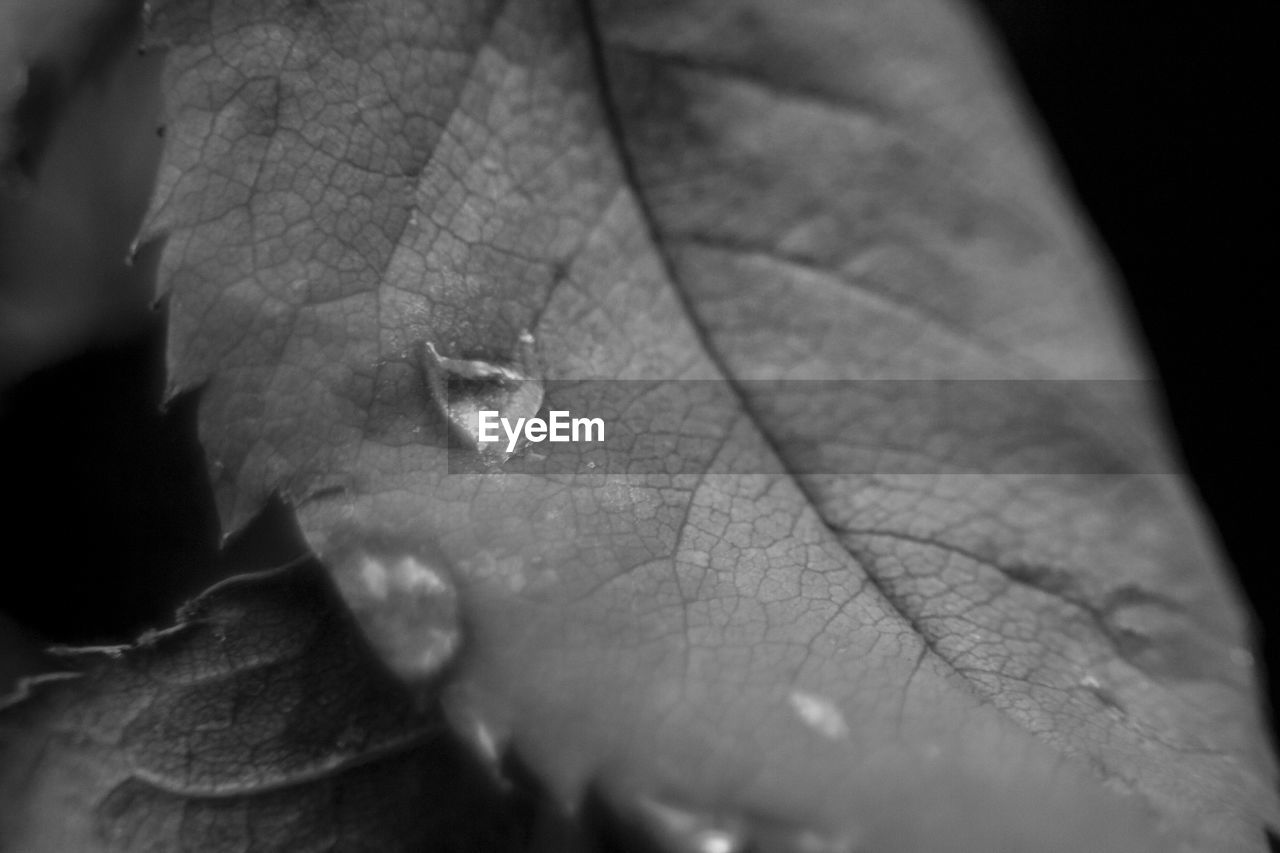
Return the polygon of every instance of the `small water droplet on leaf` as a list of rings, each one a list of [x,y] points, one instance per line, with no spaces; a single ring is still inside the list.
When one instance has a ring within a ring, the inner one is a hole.
[[[646,829],[662,847],[680,853],[742,853],[746,848],[746,831],[741,819],[732,818],[696,812],[650,799],[643,799],[640,803],[640,818]]]
[[[337,585],[374,649],[393,672],[410,683],[419,683],[435,677],[456,653],[460,644],[457,592],[441,561],[418,549],[390,547],[374,539],[365,544],[352,544],[325,555],[324,560],[333,571]]]
[[[823,736],[832,739],[840,739],[848,736],[849,730],[842,713],[830,699],[821,695],[799,690],[792,690],[788,697],[789,701],[796,713],[805,724]]]
[[[449,423],[451,430],[463,439],[469,448],[497,461],[505,461],[509,456],[506,437],[499,432],[498,440],[489,442],[480,441],[480,411],[493,411],[511,423],[534,416],[542,405],[544,385],[535,375],[532,335],[525,331],[517,338],[517,357],[515,363],[505,364],[487,360],[448,357],[441,355],[431,342],[423,341],[419,350],[419,361],[428,390],[434,402]]]
[[[500,785],[506,785],[507,781],[502,774],[502,757],[510,736],[508,731],[483,714],[474,698],[463,688],[455,684],[443,691],[441,699],[441,706],[450,726],[480,759],[488,772]]]

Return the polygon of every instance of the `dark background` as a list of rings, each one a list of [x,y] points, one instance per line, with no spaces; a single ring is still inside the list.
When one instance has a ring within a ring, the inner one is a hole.
[[[1274,90],[1263,96],[1262,3],[1074,2],[1070,0],[983,0],[1087,210],[1130,287],[1135,313],[1152,347],[1184,455],[1262,625],[1272,686],[1280,663],[1280,621],[1270,580],[1274,485],[1269,370],[1273,316],[1261,307],[1262,272],[1269,248],[1254,198],[1274,198],[1271,182],[1262,175],[1263,146],[1276,150],[1260,121],[1274,110]],[[224,571],[195,435],[192,399],[181,400],[163,418],[155,410],[161,387],[161,330],[158,323],[125,339],[41,372],[0,401],[0,461],[6,505],[6,562],[0,607],[21,595],[28,626],[59,642],[123,641],[144,625],[169,622],[173,605]],[[266,523],[248,537],[234,558],[270,562],[290,554],[287,525]]]

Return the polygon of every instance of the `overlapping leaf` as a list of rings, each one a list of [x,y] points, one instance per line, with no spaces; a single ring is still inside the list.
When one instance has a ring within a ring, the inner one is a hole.
[[[187,606],[174,628],[144,637],[135,646],[63,652],[66,672],[27,683],[28,697],[0,708],[0,787],[6,803],[0,818],[0,846],[13,851],[132,851],[152,849],[215,851],[272,850],[339,850],[504,849],[515,837],[499,810],[471,811],[485,799],[466,800],[476,774],[444,745],[439,719],[418,711],[371,654],[314,564],[224,582]]]

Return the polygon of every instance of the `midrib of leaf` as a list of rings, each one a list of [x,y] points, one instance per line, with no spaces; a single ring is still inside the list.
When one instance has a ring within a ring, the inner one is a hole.
[[[766,429],[758,408],[753,404],[704,325],[692,300],[680,281],[651,208],[646,198],[627,144],[624,126],[612,97],[604,43],[591,0],[577,0],[581,8],[595,77],[601,112],[606,124],[614,153],[646,228],[648,239],[664,271],[665,277],[683,307],[687,320],[697,336],[703,355],[711,362],[743,411],[747,414],[774,456],[786,464],[789,456],[770,430]],[[975,697],[981,697],[983,692],[971,684],[970,680],[938,647],[932,632],[923,629],[898,597],[892,595],[879,578],[850,550],[840,533],[838,523],[828,517],[805,479],[788,475],[832,536],[839,541],[844,551],[891,610],[921,638],[925,648],[950,670],[960,676]],[[1006,712],[1001,713],[1021,729],[1027,730]],[[919,314],[908,306],[900,306],[914,315]]]
[[[682,307],[702,352],[712,364],[775,457],[790,468],[791,454],[780,442],[721,351],[679,276],[662,228],[646,195],[628,144],[626,128],[613,97],[605,45],[592,0],[580,0],[601,109],[614,154],[641,215],[649,243]],[[993,339],[963,328],[927,310],[858,286],[848,278],[814,261],[777,255],[772,249],[744,244],[725,245],[725,240],[716,240],[712,247],[738,254],[759,254],[779,263],[797,265],[821,277],[836,281],[892,308],[991,359],[999,370],[1007,370],[1009,380],[1052,379],[1056,372]],[[948,655],[939,644],[943,637],[919,622],[908,603],[875,573],[875,561],[862,559],[845,534],[840,519],[834,518],[805,477],[789,477],[811,508],[885,605],[921,639],[923,646],[912,673],[918,669],[926,654],[934,656],[979,702],[990,702],[989,691],[973,679],[973,671]],[[1107,647],[1113,649],[1122,661],[1128,659],[1098,609],[1081,595],[1047,589],[1038,583],[1034,566],[1024,578],[998,562],[986,559],[979,561],[1003,574],[1010,584],[1026,586],[1078,610]],[[1022,731],[1068,755],[1088,755],[1083,751],[1037,729],[1002,705],[996,705],[999,715]],[[676,64],[737,79],[745,75],[749,84],[769,89],[767,83],[731,68],[675,60]],[[1102,776],[1141,790],[1140,780],[1128,779],[1125,769],[1099,763],[1091,761]],[[779,92],[784,96],[800,96],[825,110],[839,112],[842,108],[813,93]],[[1157,737],[1159,743],[1180,754],[1198,752],[1217,757],[1223,754],[1213,749],[1198,750]],[[1135,437],[1106,430],[1093,438],[1114,447]],[[944,541],[916,539],[917,544],[971,556],[961,548]],[[1080,404],[1052,381],[1047,383],[1048,395]],[[971,176],[961,175],[964,188],[975,189]],[[691,242],[689,237],[676,237],[675,242]],[[883,531],[883,535],[899,538],[893,531]]]

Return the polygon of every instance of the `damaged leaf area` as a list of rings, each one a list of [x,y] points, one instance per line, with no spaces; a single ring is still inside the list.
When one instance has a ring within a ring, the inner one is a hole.
[[[485,761],[514,756],[569,816],[591,795],[662,851],[1260,851],[1277,816],[1274,763],[1261,718],[1246,615],[1194,502],[1164,448],[1141,357],[1113,302],[1111,280],[1004,85],[990,45],[961,6],[940,1],[701,2],[160,0],[149,5],[148,47],[165,51],[166,148],[141,243],[163,241],[158,276],[168,302],[170,393],[200,388],[201,434],[226,533],[240,529],[272,495],[282,495],[380,661]],[[215,655],[209,671],[259,672],[259,657],[318,669],[319,684],[368,684],[322,703],[323,689],[294,693],[226,768],[200,766],[201,749],[181,745],[179,767],[146,753],[179,717],[149,718],[153,692],[187,689],[178,643],[220,644],[207,617],[76,680],[51,682],[0,722],[68,745],[21,752],[22,833],[72,833],[108,850],[119,836],[164,848],[230,801],[237,832],[322,832],[397,832],[419,840],[417,717],[312,632],[279,629],[309,612],[245,582],[242,611],[275,613],[225,633],[254,649],[247,662]],[[528,450],[457,467],[457,432],[482,403],[520,418],[552,408],[587,413],[654,440],[607,444],[580,467],[537,469]],[[329,798],[350,778],[363,812],[327,812],[271,774],[319,775]],[[223,697],[189,706],[191,737],[236,722]],[[377,739],[376,762],[329,753],[342,717],[361,720],[355,754]]]

